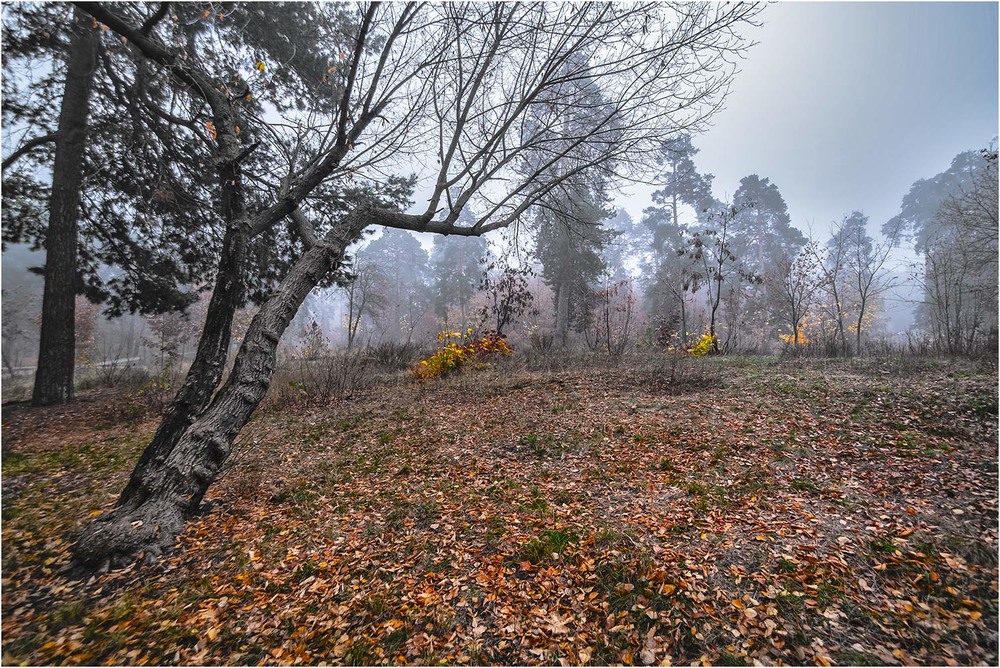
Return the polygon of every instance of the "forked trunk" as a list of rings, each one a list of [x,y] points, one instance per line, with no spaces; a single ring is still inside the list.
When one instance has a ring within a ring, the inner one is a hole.
[[[278,341],[310,290],[342,260],[345,248],[359,237],[367,219],[363,209],[348,216],[331,235],[303,254],[276,291],[260,309],[250,324],[228,379],[205,410],[193,422],[162,461],[145,467],[138,485],[144,492],[142,501],[119,506],[86,527],[74,548],[74,562],[86,568],[115,567],[127,564],[141,554],[150,560],[172,546],[185,521],[196,512],[207,489],[217,476],[230,453],[233,442],[267,392],[274,370]]]
[[[118,505],[127,509],[134,509],[143,503],[153,491],[149,484],[154,478],[149,472],[163,466],[167,458],[188,428],[208,404],[222,377],[230,344],[233,317],[243,297],[243,283],[241,279],[246,267],[248,233],[244,225],[229,226],[223,244],[218,273],[195,357],[182,385],[166,410],[152,439],[141,455],[140,459],[118,501]]]

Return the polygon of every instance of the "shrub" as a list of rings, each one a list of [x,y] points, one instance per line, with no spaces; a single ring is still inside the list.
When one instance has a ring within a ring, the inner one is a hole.
[[[392,371],[398,371],[411,367],[419,357],[421,348],[417,344],[409,342],[398,342],[386,341],[366,348],[366,356],[379,368]]]
[[[487,332],[478,337],[470,327],[465,333],[450,331],[441,332],[438,336],[438,341],[444,344],[435,354],[419,363],[414,371],[422,378],[432,378],[452,372],[473,359],[481,361],[499,355],[507,356],[511,354],[512,350],[505,340],[503,335],[492,332]]]
[[[805,326],[800,324],[797,330],[798,337],[796,342],[795,331],[791,334],[779,334],[778,337],[782,342],[788,346],[792,346],[805,347],[810,345],[812,341],[805,331]]]
[[[376,385],[396,384],[396,371],[386,363],[385,367],[370,354],[368,350],[355,349],[338,351],[314,360],[295,358],[281,360],[264,403],[267,410],[280,409],[287,406],[314,401],[343,400]]]
[[[553,332],[544,332],[534,328],[530,333],[529,338],[529,343],[532,351],[538,353],[548,353],[553,349],[555,338]]]
[[[716,336],[706,332],[690,350],[690,354],[697,357],[704,356],[712,352],[715,346],[716,340]]]
[[[124,404],[120,411],[123,418],[128,419],[141,419],[149,415],[161,415],[169,402],[175,388],[172,382],[172,375],[169,368],[161,371],[158,375],[149,377],[136,388],[122,394]]]

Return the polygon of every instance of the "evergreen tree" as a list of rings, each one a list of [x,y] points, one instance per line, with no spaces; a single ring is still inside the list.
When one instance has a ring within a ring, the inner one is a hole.
[[[601,222],[610,216],[610,212],[602,208],[598,202],[600,196],[581,184],[573,188],[564,187],[558,192],[565,197],[554,202],[536,216],[536,256],[542,266],[541,277],[553,291],[555,318],[554,326],[556,343],[565,347],[570,328],[580,332],[586,325],[590,308],[591,288],[605,270],[605,264],[601,256],[602,250],[611,235],[600,227]]]
[[[748,269],[761,276],[769,275],[773,270],[778,259],[784,257],[793,257],[806,242],[805,236],[797,229],[792,226],[786,203],[776,185],[766,179],[754,174],[741,179],[739,187],[733,197],[733,204],[740,212],[734,223],[732,240],[735,250],[742,254]]]
[[[690,227],[681,221],[681,204],[693,208],[698,220],[703,221],[706,212],[715,204],[711,194],[712,175],[698,173],[692,158],[699,151],[692,145],[690,135],[684,135],[676,139],[664,142],[661,148],[663,169],[661,176],[664,186],[652,194],[653,205],[644,211],[642,225],[647,230],[648,248],[646,292],[647,308],[657,341],[665,346],[676,332],[681,345],[687,345],[688,325],[688,296],[698,290],[700,277],[697,266],[685,249],[685,239]]]
[[[366,261],[377,267],[383,279],[381,297],[383,304],[381,323],[384,335],[392,340],[410,342],[415,332],[420,328],[429,325],[424,321],[432,306],[428,255],[414,235],[406,231],[386,228],[380,237],[374,240],[360,253]]]
[[[471,303],[480,283],[481,263],[488,253],[488,243],[482,238],[467,238],[446,236],[436,238],[430,256],[430,270],[435,314],[446,329],[455,326],[462,329],[468,326],[472,318]],[[472,226],[475,222],[474,216],[467,210],[463,210],[460,220],[465,224]]]
[[[63,96],[61,100],[48,209],[49,215],[45,238],[46,260],[38,361],[31,403],[36,406],[67,402],[73,399],[76,351],[75,318],[75,301],[78,290],[77,259],[79,205],[83,178],[83,157],[87,142],[91,92],[97,63],[98,34],[88,16],[74,10],[69,44]]]
[[[997,327],[997,188],[997,154],[995,145],[978,152],[966,151],[955,157],[949,169],[931,178],[917,181],[903,199],[900,212],[883,226],[883,233],[899,229],[902,237],[911,241],[921,260],[914,277],[924,294],[915,314],[917,324],[930,334],[938,348],[952,354],[972,353],[985,344],[995,346]]]
[[[882,228],[883,234],[897,234],[899,241],[910,241],[915,251],[921,254],[929,239],[935,236],[941,222],[937,214],[941,206],[952,196],[971,189],[977,174],[988,166],[988,156],[996,151],[969,151],[957,154],[953,159],[948,169],[930,178],[916,180],[902,200],[899,213],[884,224]]]
[[[743,261],[746,272],[758,280],[738,282],[727,287],[726,311],[727,331],[731,346],[758,349],[768,345],[775,337],[780,321],[770,317],[776,310],[777,305],[769,300],[767,284],[779,280],[782,259],[796,256],[806,242],[805,236],[792,225],[786,204],[777,186],[768,179],[754,174],[743,178],[732,199],[740,214],[734,219],[731,234],[733,252]]]

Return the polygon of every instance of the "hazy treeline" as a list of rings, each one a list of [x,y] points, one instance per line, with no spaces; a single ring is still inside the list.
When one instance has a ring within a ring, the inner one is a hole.
[[[808,237],[790,216],[777,184],[758,174],[747,175],[727,202],[713,192],[713,177],[695,168],[696,135],[680,133],[655,149],[660,186],[637,221],[613,204],[617,184],[609,175],[625,158],[616,155],[608,170],[592,170],[564,180],[565,163],[547,160],[545,152],[584,131],[590,118],[608,109],[609,99],[583,78],[555,120],[530,115],[524,121],[555,135],[524,154],[537,179],[558,182],[523,213],[504,237],[415,236],[401,229],[384,228],[353,246],[344,270],[309,295],[283,341],[284,355],[314,357],[332,349],[365,347],[388,342],[431,345],[440,330],[503,330],[513,343],[541,349],[584,348],[618,354],[635,345],[682,349],[711,333],[719,352],[856,354],[885,333],[885,298],[906,283],[919,297],[907,343],[943,353],[968,354],[995,347],[997,314],[996,151],[961,152],[946,171],[915,183],[891,221],[872,221],[845,202],[843,218]],[[43,248],[50,219],[52,165],[62,116],[52,109],[81,113],[79,107],[57,98],[63,81],[77,76],[87,88],[87,145],[78,163],[87,180],[76,226],[75,309],[71,309],[76,365],[104,375],[131,365],[175,374],[194,352],[213,288],[211,259],[223,241],[217,211],[204,206],[215,178],[204,180],[206,131],[215,134],[213,123],[176,123],[184,105],[171,93],[169,79],[132,63],[123,43],[95,40],[90,20],[56,5],[17,6],[5,15],[5,119],[8,129],[4,165],[4,242]],[[41,283],[22,282],[8,263],[3,294],[3,374],[29,376],[38,359]],[[276,231],[251,243],[246,305],[234,315],[234,342],[301,247],[294,234],[284,238]],[[365,182],[320,195],[332,216],[359,201],[404,205],[414,195],[414,177],[392,177],[377,187]],[[266,85],[275,103],[281,84],[262,59],[242,55],[256,80],[234,82],[229,95],[246,92],[247,114],[262,112],[248,85]],[[296,74],[332,87],[336,65],[307,59]],[[191,43],[205,37],[206,17],[170,17]],[[243,28],[248,46],[280,55],[285,46]],[[75,73],[66,67],[68,53],[94,56],[95,68]],[[313,20],[304,5],[283,18],[289,28]],[[476,226],[477,207],[461,207],[458,226]],[[260,153],[251,153],[246,167],[261,174],[268,171]],[[895,259],[904,248],[917,261],[903,268]],[[38,132],[32,139],[14,141],[26,127]],[[587,69],[571,59],[563,67]]]
[[[580,189],[523,221],[518,235],[493,239],[438,236],[429,243],[406,231],[387,229],[359,245],[343,283],[314,290],[297,316],[285,343],[286,356],[314,358],[337,348],[364,347],[387,342],[431,345],[440,330],[496,329],[496,298],[520,293],[522,305],[504,327],[512,342],[543,350],[566,346],[620,353],[634,345],[684,349],[714,329],[720,351],[766,353],[805,351],[829,355],[857,354],[871,338],[885,341],[884,299],[889,290],[909,281],[919,289],[912,330],[895,342],[949,354],[971,354],[997,345],[997,164],[995,151],[968,151],[957,155],[948,171],[916,182],[902,201],[900,213],[880,226],[856,210],[831,225],[825,236],[809,239],[794,225],[777,185],[755,174],[745,177],[730,202],[721,202],[712,195],[712,176],[697,173],[693,158],[697,151],[687,137],[663,145],[663,183],[637,222],[623,209],[611,209],[609,194],[598,186]],[[193,349],[209,295],[201,294],[188,309],[149,316],[126,315],[109,320],[83,298],[77,298],[78,364],[108,375],[131,364],[175,373]],[[23,287],[4,292],[3,358],[5,374],[25,374],[37,352],[38,296]],[[890,257],[900,246],[912,250],[918,260],[901,269]],[[248,320],[251,308],[237,318],[237,328]]]

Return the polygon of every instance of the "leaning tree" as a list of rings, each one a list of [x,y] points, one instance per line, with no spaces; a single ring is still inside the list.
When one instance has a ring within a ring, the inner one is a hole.
[[[344,262],[346,249],[371,225],[431,233],[479,236],[518,221],[530,207],[561,184],[597,171],[610,180],[650,175],[663,139],[697,129],[720,105],[734,72],[734,60],[746,44],[738,32],[760,12],[755,4],[501,4],[497,3],[320,5],[321,25],[328,30],[327,71],[312,85],[322,93],[301,96],[295,105],[273,103],[266,113],[248,113],[233,92],[234,73],[223,66],[225,62],[245,63],[250,90],[272,64],[255,60],[253,53],[226,61],[186,51],[184,42],[173,39],[171,13],[144,6],[79,3],[81,9],[126,41],[138,60],[168,74],[210,122],[217,205],[226,229],[218,255],[215,282],[196,361],[114,509],[86,525],[74,549],[75,561],[85,567],[120,566],[141,554],[150,559],[171,546],[228,457],[232,443],[266,393],[273,373],[277,343],[308,292]],[[243,296],[252,240],[287,227],[303,250],[256,313],[222,385],[233,313]],[[364,200],[342,213],[323,204],[356,181],[385,182],[387,173],[420,170],[426,199],[415,213]],[[566,110],[593,99],[597,87],[606,103],[567,130],[561,122]],[[288,157],[260,172],[247,169],[248,159],[258,148]],[[248,198],[249,181],[267,197]],[[474,211],[474,224],[462,224],[461,212]],[[294,44],[295,34],[279,35]]]

